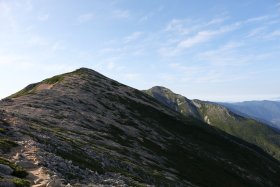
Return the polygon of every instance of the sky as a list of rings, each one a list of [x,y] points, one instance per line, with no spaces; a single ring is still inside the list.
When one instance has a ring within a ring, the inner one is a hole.
[[[195,98],[204,100],[217,101],[272,100],[280,98],[280,0],[214,0],[208,1],[200,0],[79,0],[0,0],[0,98],[4,98],[28,85],[58,74],[71,71],[81,67],[91,68],[109,77],[132,87],[142,90],[157,85],[166,87],[191,99]]]

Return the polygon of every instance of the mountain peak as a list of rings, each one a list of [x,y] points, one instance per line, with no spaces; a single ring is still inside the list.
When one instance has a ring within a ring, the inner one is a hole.
[[[161,86],[156,86],[144,91],[144,92],[153,97],[157,100],[162,103],[166,106],[176,111],[184,114],[187,116],[192,116],[196,118],[199,118],[199,114],[191,100],[181,95],[177,94],[173,92],[169,89]]]
[[[149,90],[154,92],[169,93],[175,93],[173,92],[169,89],[165,87],[161,86],[155,86],[147,90],[148,92]]]
[[[72,72],[71,72],[67,74],[72,74],[87,75],[100,75],[104,76],[103,75],[94,70],[89,68],[82,67],[78,69],[77,69]]]
[[[82,67],[78,69],[71,72],[58,75],[46,79],[41,81],[41,82],[31,84],[27,86],[18,92],[8,97],[9,98],[17,98],[19,97],[37,93],[41,91],[49,90],[53,90],[54,88],[63,87],[64,87],[64,91],[64,92],[69,91],[70,88],[74,89],[78,88],[81,84],[86,82],[90,82],[93,80],[100,82],[102,80],[110,80],[110,79],[95,71],[91,69]],[[59,89],[62,91],[63,89]],[[77,86],[72,86],[75,85]]]

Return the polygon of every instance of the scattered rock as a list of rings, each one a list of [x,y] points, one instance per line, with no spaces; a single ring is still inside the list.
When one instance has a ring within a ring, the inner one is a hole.
[[[46,187],[48,182],[49,181],[42,181],[42,182],[38,184],[32,185],[32,187]]]
[[[44,180],[40,178],[38,180],[37,178],[34,182],[34,184],[38,184],[42,182]]]
[[[36,165],[29,161],[27,161],[23,160],[25,161],[20,160],[22,161],[17,161],[16,164],[24,168],[34,168]]]
[[[53,179],[49,180],[51,181],[47,183],[46,187],[62,187],[62,179],[59,179],[58,176],[55,175],[51,177]]]
[[[17,153],[13,158],[15,160],[22,160],[24,158],[22,154],[21,153]]]
[[[0,164],[0,173],[7,175],[11,175],[13,173],[13,169],[10,167],[6,165],[2,164]]]
[[[13,182],[7,181],[0,181],[0,186],[3,187],[16,187],[16,186]]]

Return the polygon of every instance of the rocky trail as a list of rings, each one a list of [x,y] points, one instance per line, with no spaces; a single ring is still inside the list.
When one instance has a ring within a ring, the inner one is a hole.
[[[25,169],[28,173],[27,180],[31,181],[32,187],[59,187],[64,186],[61,181],[63,181],[60,179],[45,167],[40,165],[42,157],[41,159],[37,153],[39,148],[37,147],[36,146],[34,141],[30,139],[27,140],[16,142],[20,145],[17,147],[12,149],[10,153],[8,154],[8,158],[16,164],[20,166]]]
[[[45,187],[50,181],[50,177],[49,173],[47,169],[41,166],[39,166],[40,160],[36,154],[38,150],[38,148],[33,144],[35,143],[31,140],[25,140],[27,141],[23,141],[17,142],[21,145],[20,146],[13,149],[9,155],[10,159],[18,165],[24,168],[29,174],[27,177],[28,180],[33,181],[32,187]]]

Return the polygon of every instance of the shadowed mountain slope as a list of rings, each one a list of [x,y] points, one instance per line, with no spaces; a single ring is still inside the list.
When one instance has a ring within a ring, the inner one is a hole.
[[[192,116],[205,122],[234,136],[242,139],[248,142],[252,143],[261,148],[268,153],[280,161],[280,132],[258,121],[239,115],[223,106],[219,104],[197,100],[190,100],[183,96],[176,94],[169,90],[163,87],[157,86],[145,91],[148,94],[152,96],[159,101],[174,110],[181,113],[186,116]]]
[[[29,86],[17,93],[1,101],[0,106],[1,116],[14,135],[8,137],[13,141],[19,143],[18,147],[7,151],[3,151],[1,155],[11,161],[16,161],[34,177],[27,177],[33,183],[32,179],[38,176],[39,167],[43,176],[49,174],[51,178],[44,178],[45,182],[55,181],[55,178],[64,179],[64,183],[77,184],[96,184],[114,186],[214,186],[240,187],[251,186],[280,186],[280,167],[279,162],[255,146],[220,131],[191,116],[185,117],[163,105],[159,102],[141,91],[131,88],[103,76],[92,70],[83,68],[73,72],[57,76]],[[25,162],[20,160],[25,156]]]

